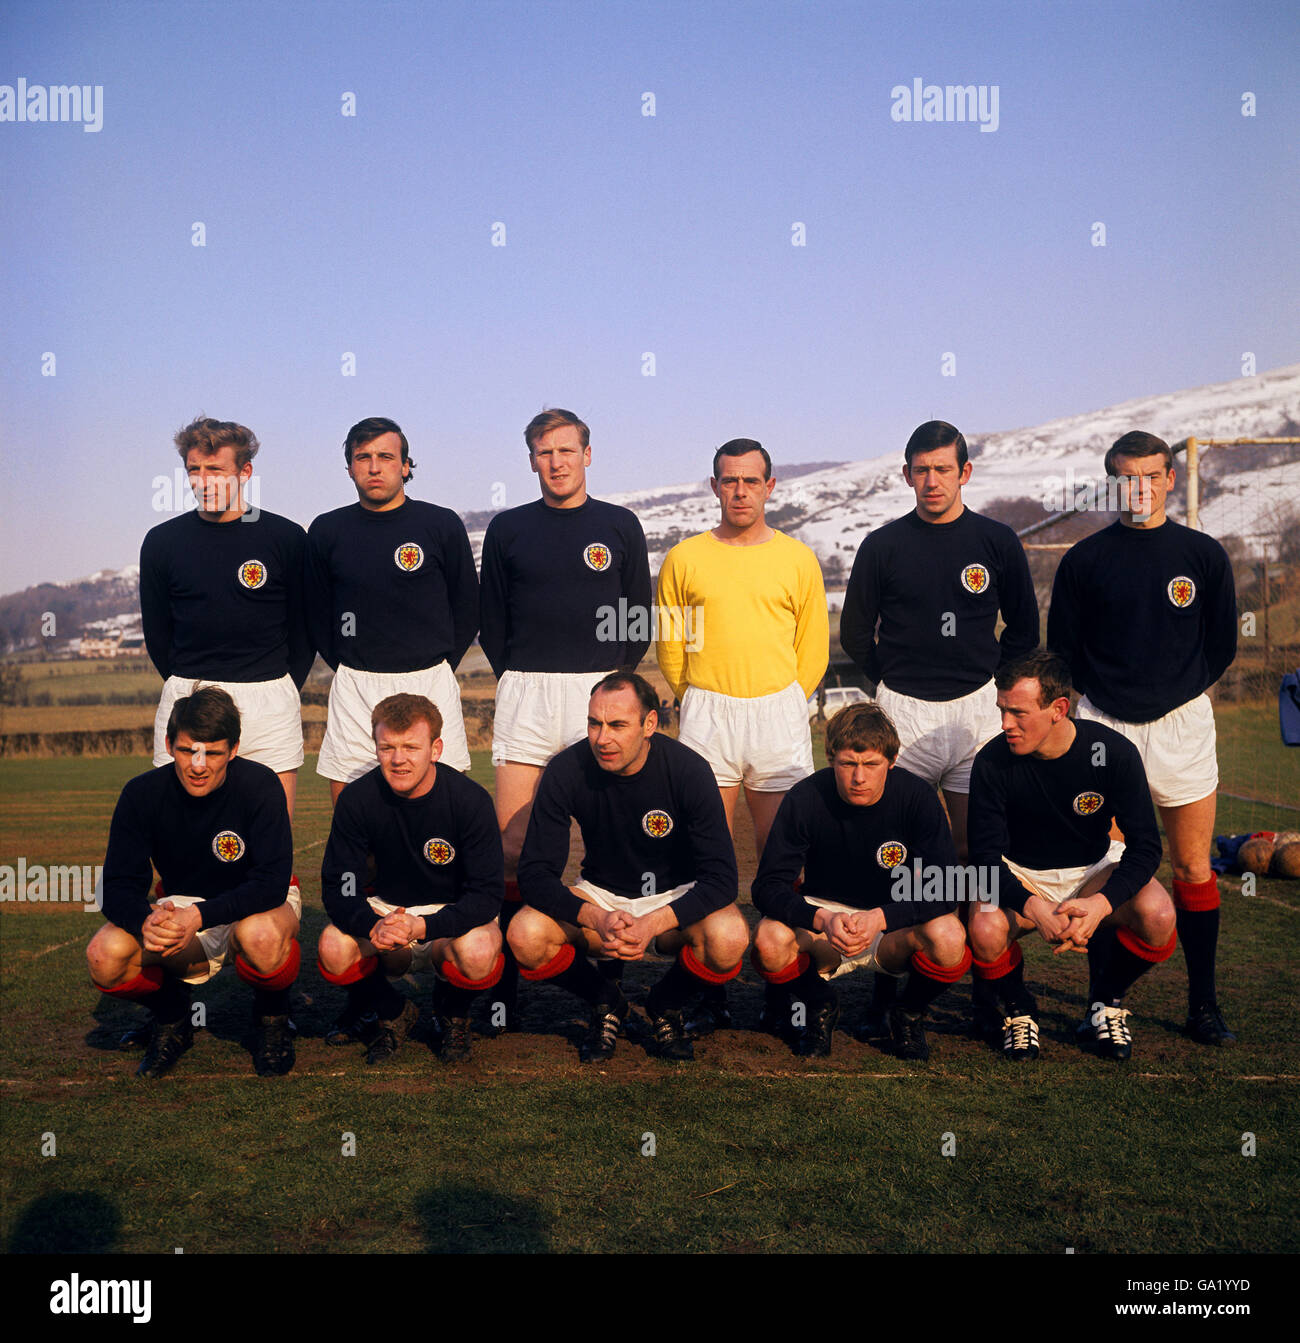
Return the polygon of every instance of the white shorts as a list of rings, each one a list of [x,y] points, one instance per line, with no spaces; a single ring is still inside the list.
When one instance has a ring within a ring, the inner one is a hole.
[[[1104,857],[1090,866],[1043,870],[1028,869],[1017,864],[1004,856],[1003,860],[1013,875],[1028,889],[1049,903],[1056,904],[1074,897],[1099,873],[1115,868],[1125,852],[1124,841],[1112,840]]]
[[[900,736],[901,750],[895,762],[935,787],[958,793],[969,793],[971,768],[977,751],[1001,731],[1001,718],[996,706],[996,686],[991,679],[985,686],[957,699],[937,701],[919,699],[890,690],[882,681],[878,684],[875,702],[890,716]]]
[[[559,751],[585,738],[591,688],[609,673],[602,672],[560,673],[507,671],[500,678],[496,694],[493,728],[492,762],[495,767],[509,762],[543,766]]]
[[[1202,694],[1160,718],[1147,723],[1130,723],[1113,718],[1099,709],[1085,696],[1080,699],[1077,710],[1078,718],[1099,722],[1119,732],[1137,747],[1142,759],[1153,801],[1159,807],[1179,807],[1216,793],[1219,780],[1216,751],[1216,730],[1212,704],[1207,694]]]
[[[195,962],[190,972],[181,977],[187,984],[196,985],[203,984],[219,971],[229,955],[233,923],[201,929],[195,937],[207,958],[207,963]],[[291,908],[297,920],[301,921],[302,905],[300,892],[297,885],[290,885],[285,903]],[[180,895],[167,895],[163,898],[178,908],[186,908],[203,903],[203,898]]]
[[[298,769],[304,762],[302,717],[300,697],[291,677],[286,674],[277,680],[258,682],[231,682],[172,676],[165,682],[155,718],[153,762],[155,768],[172,762],[165,745],[167,723],[176,700],[189,695],[197,686],[221,688],[230,694],[240,712],[241,724],[240,756],[263,764],[279,774]]]
[[[681,702],[678,740],[703,755],[710,765],[720,788],[743,785],[757,792],[784,792],[814,772],[807,700],[798,682],[767,696],[740,698],[689,686]]]
[[[869,969],[876,973],[885,974],[895,978],[902,978],[908,971],[890,972],[881,966],[877,958],[880,945],[887,933],[883,930],[874,938],[866,949],[856,957],[841,957],[839,965],[824,977],[831,981],[861,968]],[[868,912],[857,907],[827,900],[805,897],[809,904],[838,913],[855,913]]]
[[[404,673],[371,673],[340,665],[334,677],[329,694],[326,730],[318,758],[317,773],[329,779],[346,784],[373,770],[378,763],[371,723],[372,708],[385,698],[398,693],[420,694],[431,700],[443,716],[443,752],[439,762],[464,773],[469,770],[471,762],[462,718],[459,688],[454,674],[445,660],[430,668]]]
[[[412,953],[412,959],[407,972],[423,972],[433,968],[431,953],[432,941],[419,942],[413,941],[407,945]],[[409,915],[423,917],[436,914],[447,906],[441,903],[404,907]],[[381,918],[392,913],[399,907],[373,897],[367,897],[367,902],[373,911]]]

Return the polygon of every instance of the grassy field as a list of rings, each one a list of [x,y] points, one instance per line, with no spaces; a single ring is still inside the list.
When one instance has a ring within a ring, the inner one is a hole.
[[[413,1044],[382,1075],[366,1069],[357,1049],[328,1049],[321,1039],[342,998],[319,979],[309,952],[322,925],[318,867],[329,823],[328,793],[310,763],[302,773],[295,841],[306,903],[304,970],[295,992],[299,1066],[286,1080],[257,1079],[242,1043],[248,992],[229,969],[201,991],[209,1026],[170,1078],[142,1084],[114,1042],[139,1011],[102,999],[87,983],[83,949],[101,917],[72,906],[0,906],[4,1208],[0,1234],[10,1251],[85,1249],[141,1251],[799,1251],[1243,1252],[1300,1249],[1294,1119],[1300,1063],[1294,1038],[1300,885],[1267,880],[1247,899],[1235,878],[1223,880],[1222,1002],[1242,1042],[1236,1050],[1206,1051],[1180,1037],[1185,980],[1181,954],[1134,990],[1135,1059],[1119,1066],[1081,1055],[1071,1041],[1086,989],[1081,964],[1026,943],[1027,978],[1040,999],[1044,1058],[1015,1070],[966,1034],[969,980],[947,993],[932,1012],[930,1064],[906,1064],[839,1031],[832,1059],[808,1064],[768,1037],[737,1029],[699,1043],[694,1065],[665,1066],[629,1040],[598,1073],[576,1063],[577,1003],[556,989],[525,990],[524,1034],[477,1040],[469,1062],[449,1068]],[[118,788],[146,765],[142,759],[0,762],[0,863],[97,864]],[[732,994],[738,1022],[753,1023],[762,993],[749,968]],[[844,981],[844,1027],[866,1006],[867,975]],[[631,967],[629,995],[639,1003],[659,967]],[[742,888],[754,873],[752,838],[740,835]],[[1242,803],[1224,802],[1219,829],[1232,829]],[[477,754],[474,776],[488,783],[487,756]],[[406,989],[428,1003],[426,985]]]

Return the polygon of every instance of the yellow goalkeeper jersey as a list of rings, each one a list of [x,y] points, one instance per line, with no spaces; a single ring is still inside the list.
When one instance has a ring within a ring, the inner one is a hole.
[[[739,698],[753,698],[778,692],[797,680],[807,696],[815,692],[829,661],[829,624],[823,580],[817,557],[806,545],[776,530],[768,541],[753,545],[728,545],[708,531],[678,543],[667,555],[659,575],[656,649],[659,667],[679,700],[689,685]]]

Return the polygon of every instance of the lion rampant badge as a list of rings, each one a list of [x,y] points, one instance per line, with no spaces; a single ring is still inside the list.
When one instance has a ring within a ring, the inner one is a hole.
[[[988,569],[983,564],[971,564],[961,570],[960,581],[965,590],[972,594],[978,595],[986,590],[989,585],[990,577]]]
[[[249,559],[240,565],[237,574],[239,583],[247,589],[254,590],[263,586],[267,580],[267,570],[265,564],[257,559]]]
[[[1102,807],[1104,800],[1103,794],[1093,791],[1085,791],[1077,796],[1073,801],[1072,806],[1075,813],[1081,816],[1093,815]]]
[[[598,572],[605,570],[611,565],[612,557],[609,547],[603,543],[596,542],[587,546],[583,552],[584,563],[591,569]]]
[[[1196,586],[1192,579],[1186,576],[1178,576],[1171,580],[1167,587],[1167,595],[1172,605],[1179,609],[1185,608],[1191,604],[1196,594]]]
[[[891,870],[905,862],[908,852],[906,847],[901,841],[887,841],[878,848],[876,855],[876,860],[879,866],[887,870]]]
[[[641,825],[644,832],[653,839],[665,838],[672,830],[674,824],[672,819],[664,810],[656,809],[648,812],[642,818]]]
[[[431,838],[426,842],[423,851],[425,857],[431,864],[439,866],[447,865],[454,859],[455,853],[454,847],[446,840],[439,838]]]
[[[244,854],[246,850],[245,843],[235,831],[225,830],[216,835],[212,842],[212,852],[220,861],[229,863],[238,861]]]
[[[399,546],[394,553],[394,561],[398,568],[406,572],[414,572],[422,566],[425,557],[422,549],[416,542],[407,542]]]

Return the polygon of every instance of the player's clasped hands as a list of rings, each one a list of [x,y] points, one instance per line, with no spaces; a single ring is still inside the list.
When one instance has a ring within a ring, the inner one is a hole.
[[[174,954],[184,949],[201,926],[201,913],[193,906],[177,909],[171,901],[162,901],[157,904],[142,926],[142,939],[145,950],[164,955]]]
[[[1088,941],[1104,918],[1112,912],[1112,907],[1106,897],[1098,893],[1087,897],[1078,897],[1062,902],[1057,908],[1058,914],[1066,918],[1068,926],[1054,954],[1064,951],[1086,952]]]
[[[378,921],[371,930],[369,939],[376,950],[383,951],[406,947],[419,940],[421,935],[420,922],[416,917],[408,914],[404,907],[398,907]]]
[[[826,921],[825,930],[830,945],[845,958],[853,958],[865,951],[878,930],[870,916],[870,911],[848,913],[836,912]]]
[[[610,955],[619,959],[634,960],[643,956],[656,933],[649,918],[634,916],[623,911],[616,911],[609,914],[608,918],[601,921],[602,925],[599,930],[604,950]]]

